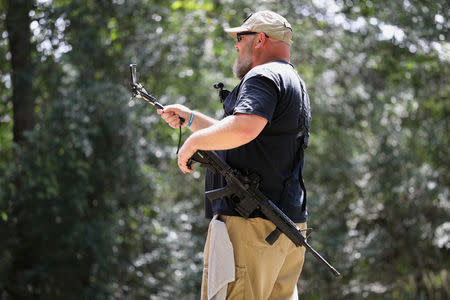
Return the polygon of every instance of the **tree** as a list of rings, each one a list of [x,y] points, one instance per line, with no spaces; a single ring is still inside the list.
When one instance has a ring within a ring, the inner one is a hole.
[[[11,62],[12,84],[13,92],[12,99],[14,110],[13,117],[14,115],[14,142],[19,143],[24,141],[24,132],[33,128],[34,124],[34,97],[32,91],[34,69],[32,59],[32,50],[30,24],[31,23],[29,13],[34,4],[32,0],[7,0],[6,7],[7,7],[6,26],[8,33],[9,46],[11,54]]]
[[[26,14],[31,22],[31,59],[33,71],[34,108],[36,124],[13,149],[13,108],[8,79],[13,64],[5,42],[0,42],[0,55],[7,57],[0,65],[0,209],[0,293],[2,299],[19,299],[24,297],[91,299],[149,299],[198,298],[202,267],[202,249],[208,223],[203,218],[202,173],[186,177],[178,172],[175,163],[178,134],[158,119],[153,108],[136,99],[128,99],[128,63],[137,63],[140,80],[163,104],[182,103],[220,118],[221,107],[212,84],[222,80],[229,89],[236,84],[230,68],[235,57],[234,41],[223,31],[223,27],[238,25],[252,10],[271,9],[285,15],[295,29],[291,61],[305,81],[311,98],[313,120],[304,176],[308,191],[309,225],[316,229],[308,241],[343,273],[342,280],[330,280],[329,274],[308,255],[299,284],[301,297],[309,299],[405,299],[448,298],[448,272],[450,261],[448,253],[448,170],[449,74],[448,44],[445,40],[448,10],[440,1],[393,1],[386,3],[371,1],[211,1],[54,1],[37,1]],[[2,37],[8,36],[2,22],[0,26]],[[3,11],[0,20],[7,20]]]

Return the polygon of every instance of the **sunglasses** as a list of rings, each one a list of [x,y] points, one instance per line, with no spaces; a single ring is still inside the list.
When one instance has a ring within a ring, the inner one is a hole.
[[[237,42],[240,42],[243,38],[243,36],[247,35],[251,35],[258,34],[257,32],[239,32],[241,33],[237,33]]]
[[[243,38],[243,36],[248,35],[254,35],[260,33],[258,32],[239,32],[241,33],[237,33],[237,42],[240,42]],[[267,37],[265,38],[271,38],[265,33],[263,34]]]

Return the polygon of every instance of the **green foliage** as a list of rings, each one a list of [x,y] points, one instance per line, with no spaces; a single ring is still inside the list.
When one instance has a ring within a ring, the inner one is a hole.
[[[300,296],[307,299],[444,299],[449,297],[449,164],[449,102],[448,10],[442,1],[329,1],[276,1],[79,1],[55,0],[51,2],[38,1],[32,13],[35,74],[33,92],[36,104],[37,126],[26,134],[27,142],[21,146],[12,144],[12,114],[9,46],[4,38],[0,44],[0,96],[0,237],[0,299],[10,299],[24,297],[86,299],[195,299],[199,296],[203,245],[207,224],[203,216],[202,173],[187,177],[176,170],[175,155],[178,132],[169,128],[158,119],[153,108],[140,100],[130,100],[128,90],[128,63],[137,63],[140,80],[163,103],[181,103],[220,118],[221,112],[213,82],[223,81],[229,89],[237,83],[230,70],[235,56],[234,41],[223,31],[223,27],[236,26],[252,11],[269,8],[285,15],[294,27],[294,44],[291,55],[292,62],[306,81],[312,103],[313,123],[304,176],[308,187],[309,226],[316,228],[309,242],[342,271],[343,279],[335,280],[308,255],[299,284]],[[0,13],[0,34],[7,37],[4,9]]]

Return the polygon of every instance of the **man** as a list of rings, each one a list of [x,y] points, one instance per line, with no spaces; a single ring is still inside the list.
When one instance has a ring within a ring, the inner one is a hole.
[[[198,150],[215,150],[232,167],[244,172],[257,173],[261,178],[261,191],[301,228],[306,229],[306,194],[301,176],[303,165],[303,150],[306,146],[309,135],[310,110],[308,97],[304,84],[290,63],[290,47],[292,43],[292,28],[285,18],[271,11],[260,11],[248,17],[240,27],[225,29],[228,34],[237,39],[235,46],[238,56],[233,67],[233,72],[241,81],[224,101],[225,117],[219,121],[180,105],[171,105],[157,112],[172,128],[180,127],[180,116],[186,120],[181,126],[186,126],[194,132],[185,142],[178,152],[178,167],[185,173],[194,172],[187,165],[188,159]],[[264,240],[276,227],[260,213],[256,213],[247,219],[242,218],[229,204],[226,199],[220,199],[213,202],[205,201],[206,216],[225,222],[229,238],[232,244],[235,268],[234,272],[235,280],[229,284],[226,291],[227,299],[297,299],[296,284],[302,269],[305,251],[305,247],[296,247],[284,234],[271,246]],[[202,299],[207,299],[209,254],[211,229],[211,224],[205,247],[205,268],[202,285]],[[208,172],[206,176],[206,190],[222,187],[226,184],[222,177]]]

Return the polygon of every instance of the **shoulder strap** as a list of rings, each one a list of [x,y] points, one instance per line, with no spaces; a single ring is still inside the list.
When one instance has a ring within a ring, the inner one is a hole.
[[[298,180],[303,191],[303,195],[302,210],[306,210],[307,194],[305,185],[302,174],[302,165],[304,158],[304,151],[308,145],[310,133],[311,111],[309,98],[304,81],[301,78],[296,70],[295,71],[297,76],[299,80],[302,91],[302,107],[300,119],[302,121],[298,122],[303,125],[303,130],[299,131],[297,138],[301,138],[300,145],[298,150],[299,168]]]
[[[302,212],[306,210],[307,197],[307,193],[305,185],[302,174],[302,166],[304,153],[304,149],[305,148],[301,147],[299,148],[297,158],[298,156],[298,164],[295,164],[291,172],[291,173],[290,177],[285,180],[283,189],[281,195],[281,199],[284,199],[287,195],[289,185],[295,180],[295,178],[294,173],[296,168],[298,167],[299,171],[298,172],[298,181],[303,192]]]
[[[302,108],[300,116],[299,125],[300,129],[297,137],[303,139],[302,144],[302,149],[306,149],[308,145],[310,133],[311,111],[309,98],[304,81],[301,78],[296,70],[294,70],[299,80],[301,88],[302,96]]]
[[[284,198],[287,194],[289,185],[294,181],[294,173],[297,166],[299,170],[298,176],[298,180],[303,192],[302,212],[306,210],[307,197],[307,193],[305,185],[302,174],[302,165],[304,157],[304,151],[308,146],[310,131],[311,113],[309,97],[304,82],[299,75],[295,69],[294,70],[300,82],[302,97],[302,107],[299,120],[298,127],[296,130],[297,138],[299,141],[299,147],[297,151],[297,159],[298,163],[294,164],[293,168],[291,172],[291,176],[285,181],[281,197]]]

